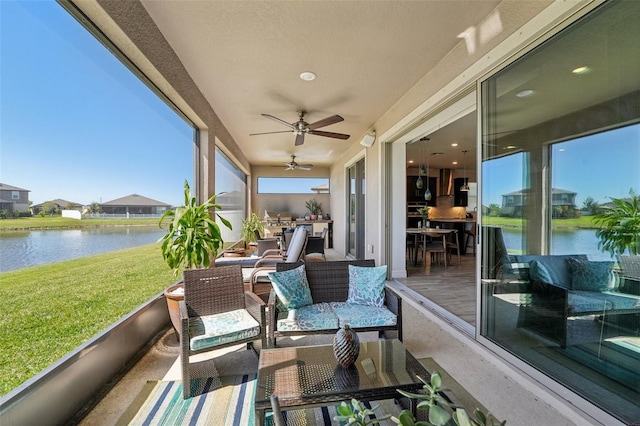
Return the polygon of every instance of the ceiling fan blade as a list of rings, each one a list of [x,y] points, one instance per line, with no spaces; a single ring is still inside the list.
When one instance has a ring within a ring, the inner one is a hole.
[[[349,138],[351,136],[347,134],[346,134],[322,131],[317,131],[313,130],[308,132],[313,135],[328,137],[345,140]]]
[[[297,167],[298,169],[307,171],[312,169],[313,167],[313,165],[311,164],[299,164]]]
[[[262,116],[273,120],[293,129],[294,129],[294,126],[292,124],[285,121],[272,115],[268,114],[261,114]]]
[[[284,130],[286,131],[282,131],[266,132],[256,133],[250,134],[250,136],[261,135],[269,134],[286,133],[291,133],[291,130]]]
[[[304,133],[301,133],[297,135],[295,141],[295,146],[298,146],[303,144],[304,142]]]
[[[344,120],[341,116],[337,115],[334,115],[318,121],[310,124],[305,127],[308,127],[306,128],[311,130],[326,126],[340,122]]]

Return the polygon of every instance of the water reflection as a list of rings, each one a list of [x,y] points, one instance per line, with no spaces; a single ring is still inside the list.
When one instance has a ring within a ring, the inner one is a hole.
[[[113,227],[109,228],[60,230],[42,230],[26,232],[20,232],[0,233],[0,273],[23,268],[65,260],[152,243],[158,240],[167,231],[154,227]]]
[[[596,230],[590,229],[558,230],[553,229],[551,243],[551,253],[556,255],[567,254],[586,254],[590,260],[597,260],[601,261],[610,260],[616,260],[608,253],[604,253],[598,249],[598,239],[595,234]],[[521,230],[510,229],[506,228],[502,228],[505,244],[510,253],[521,253],[523,248]]]

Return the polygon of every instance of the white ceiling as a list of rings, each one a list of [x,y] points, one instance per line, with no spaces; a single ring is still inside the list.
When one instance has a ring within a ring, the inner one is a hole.
[[[389,110],[437,63],[463,39],[458,36],[470,27],[475,26],[499,4],[499,0],[419,1],[163,1],[144,0],[142,3],[251,164],[258,165],[277,165],[289,160],[294,153],[298,162],[328,167],[342,154],[347,144],[357,144],[383,114]],[[342,116],[344,121],[318,130],[351,134],[346,141],[307,134],[304,145],[295,148],[293,133],[248,136],[252,133],[288,130],[285,126],[261,116],[264,112],[291,123],[298,121],[297,110],[307,111],[306,121],[310,123],[335,114]],[[317,73],[317,79],[308,83],[298,77],[303,70]]]

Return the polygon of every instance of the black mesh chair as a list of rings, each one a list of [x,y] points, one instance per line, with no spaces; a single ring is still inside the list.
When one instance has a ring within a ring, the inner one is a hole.
[[[323,259],[326,260],[325,251],[325,247],[326,235],[329,229],[324,228],[320,236],[309,236],[307,242],[306,250],[306,254],[318,253],[322,255]]]

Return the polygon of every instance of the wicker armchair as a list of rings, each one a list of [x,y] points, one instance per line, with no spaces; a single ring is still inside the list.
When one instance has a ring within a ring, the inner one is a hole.
[[[620,275],[623,279],[621,284],[623,288],[621,291],[633,294],[640,295],[640,255],[618,255],[618,262],[620,266]]]
[[[184,300],[180,302],[180,311],[181,331],[180,336],[183,395],[186,400],[192,396],[191,377],[210,376],[207,371],[201,371],[198,376],[192,375],[194,367],[190,362],[190,355],[214,350],[228,346],[247,343],[247,348],[259,352],[255,345],[266,348],[265,303],[253,293],[244,291],[241,268],[239,265],[184,271]]]

